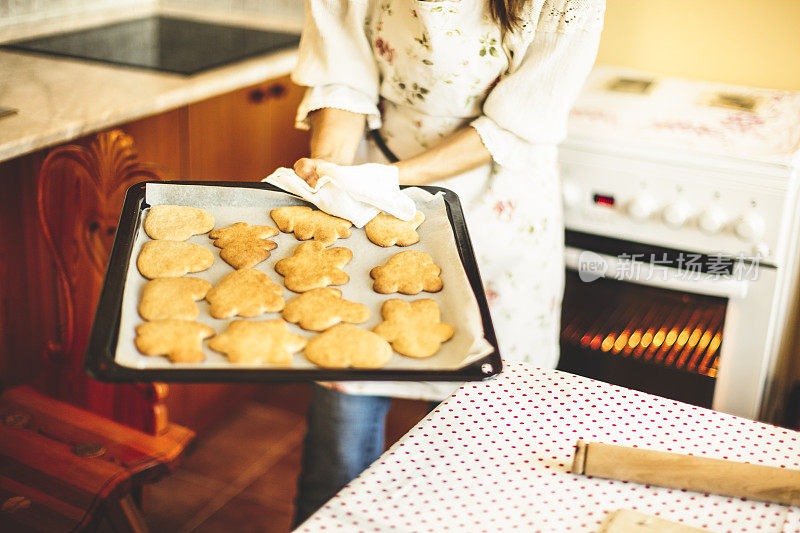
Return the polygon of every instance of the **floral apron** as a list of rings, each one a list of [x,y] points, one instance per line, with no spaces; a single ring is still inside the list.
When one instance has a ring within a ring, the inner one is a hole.
[[[454,190],[461,198],[503,359],[528,361],[538,366],[552,368],[557,364],[560,309],[564,280],[562,214],[555,148],[543,151],[538,165],[520,172],[493,164],[435,184]],[[485,2],[478,0],[453,1],[381,0],[366,21],[366,31],[381,71],[381,98],[382,126],[379,132],[389,149],[401,159],[412,156],[433,146],[480,115],[483,100],[508,66],[500,29],[489,17]],[[339,382],[336,387],[347,392],[435,400],[442,400],[454,390],[454,383],[407,383]],[[365,161],[386,162],[385,156],[373,142],[368,142],[361,157]]]

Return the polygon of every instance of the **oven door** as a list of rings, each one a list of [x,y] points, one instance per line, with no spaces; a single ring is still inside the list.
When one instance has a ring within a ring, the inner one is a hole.
[[[736,259],[708,256],[568,231],[566,239],[567,276],[562,312],[560,370],[697,405],[751,417],[756,417],[763,387],[758,377],[745,383],[736,367],[745,364],[762,371],[752,360],[764,358],[765,340],[758,330],[751,335],[741,330],[743,320],[748,320],[747,303],[758,296],[753,290],[759,265]],[[739,383],[719,387],[720,373],[727,368],[733,368],[726,377]],[[731,394],[736,387],[746,400]]]

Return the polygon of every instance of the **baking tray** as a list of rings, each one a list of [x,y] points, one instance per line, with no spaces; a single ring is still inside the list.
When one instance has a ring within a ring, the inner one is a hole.
[[[125,282],[129,267],[136,268],[131,258],[143,210],[149,207],[145,200],[146,183],[249,188],[267,190],[289,194],[277,187],[263,182],[194,181],[138,182],[127,190],[92,328],[84,363],[85,368],[91,376],[101,381],[118,382],[285,382],[362,380],[367,381],[476,381],[492,377],[502,371],[502,363],[483,287],[458,196],[450,190],[434,186],[418,186],[431,194],[442,193],[447,213],[459,256],[478,305],[485,338],[492,348],[491,353],[460,368],[446,370],[424,369],[337,369],[315,368],[311,369],[275,368],[136,368],[120,365],[115,360]]]

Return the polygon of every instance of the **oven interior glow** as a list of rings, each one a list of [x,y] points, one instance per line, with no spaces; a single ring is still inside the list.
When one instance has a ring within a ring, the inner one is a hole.
[[[615,203],[615,200],[613,196],[609,195],[597,194],[593,194],[594,204],[607,207],[613,207]]]

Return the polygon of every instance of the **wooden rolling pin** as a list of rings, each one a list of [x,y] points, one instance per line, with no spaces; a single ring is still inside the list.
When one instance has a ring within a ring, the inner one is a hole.
[[[795,506],[800,505],[800,470],[787,469],[636,448],[626,447],[593,442],[588,443],[578,440],[571,473],[603,478],[630,481],[639,483],[749,499]]]

